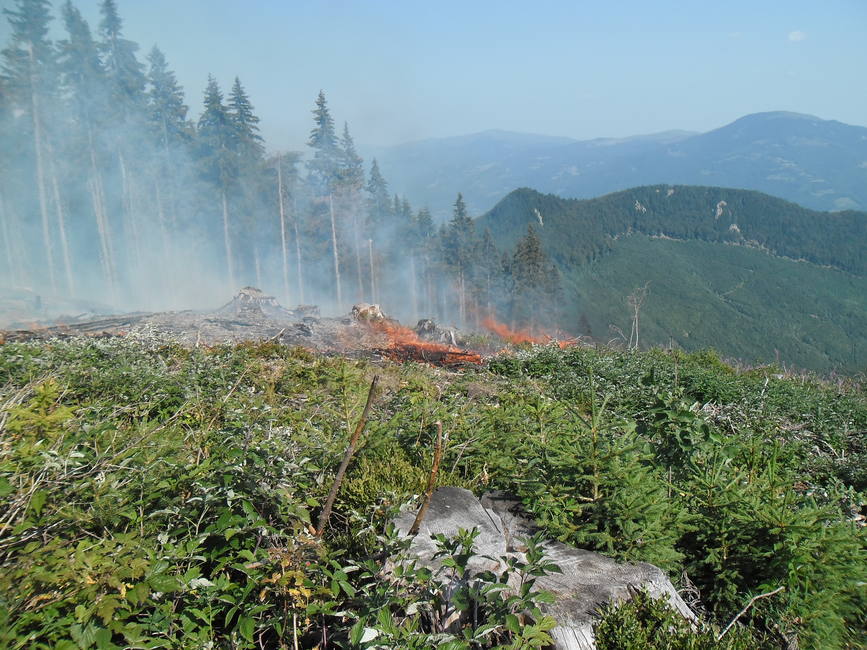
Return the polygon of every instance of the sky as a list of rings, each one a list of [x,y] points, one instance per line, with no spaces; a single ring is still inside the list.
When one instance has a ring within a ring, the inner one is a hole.
[[[706,132],[752,112],[787,110],[867,126],[867,0],[730,0],[726,2],[539,0],[462,1],[300,0],[117,0],[127,39],[140,43],[142,58],[155,43],[161,48],[185,89],[192,118],[200,114],[202,95],[209,73],[227,90],[236,75],[243,81],[261,121],[269,151],[302,150],[312,124],[311,112],[318,90],[323,89],[338,127],[347,121],[358,144],[382,145],[496,129],[583,138],[628,136],[677,129]],[[96,30],[100,0],[77,0],[76,4]],[[4,45],[9,31],[4,20],[0,35]],[[0,6],[12,6],[14,0],[0,0]],[[64,35],[57,20],[55,38]]]

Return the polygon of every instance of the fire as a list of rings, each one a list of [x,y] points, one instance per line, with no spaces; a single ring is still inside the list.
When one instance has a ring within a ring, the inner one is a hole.
[[[435,365],[450,366],[465,363],[482,364],[482,358],[479,353],[469,350],[463,350],[453,346],[430,342],[421,340],[414,330],[391,321],[381,320],[366,323],[372,330],[385,334],[388,339],[388,347],[383,350],[384,354],[393,360],[400,361],[414,360],[427,362]]]
[[[500,322],[490,315],[482,320],[482,326],[490,332],[495,334],[506,341],[515,344],[522,344],[526,343],[537,344],[546,344],[554,342],[562,349],[573,346],[578,342],[574,339],[558,340],[544,332],[540,334],[535,333],[529,329],[515,330]]]

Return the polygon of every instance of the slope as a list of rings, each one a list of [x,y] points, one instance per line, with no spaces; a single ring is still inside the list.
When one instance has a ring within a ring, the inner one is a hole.
[[[632,320],[626,297],[646,284],[649,293],[641,312],[642,344],[675,344],[689,350],[715,346],[722,354],[749,362],[778,361],[816,370],[863,371],[867,360],[867,267],[863,251],[867,248],[867,215],[859,212],[821,213],[755,192],[706,187],[656,186],[638,188],[586,201],[565,199],[524,189],[514,191],[477,222],[480,229],[489,228],[500,248],[509,249],[526,232],[527,224],[533,224],[546,249],[563,274],[566,299],[563,326],[603,341],[617,336],[612,324],[628,334]]]

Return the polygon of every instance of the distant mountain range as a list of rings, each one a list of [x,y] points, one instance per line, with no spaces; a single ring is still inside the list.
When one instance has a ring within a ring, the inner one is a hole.
[[[481,215],[515,187],[528,187],[570,198],[587,198],[636,186],[665,183],[708,185],[758,190],[819,210],[867,209],[867,128],[790,112],[772,112],[747,115],[728,125],[706,133],[678,131],[616,139],[608,138],[581,141],[565,138],[496,131],[409,143],[365,152],[376,157],[393,191],[406,195],[417,206],[427,205],[440,219],[449,216],[456,193],[462,192],[471,212]]]
[[[779,362],[820,371],[864,372],[867,362],[867,212],[817,212],[759,192],[712,187],[658,185],[634,188],[589,200],[566,199],[528,189],[514,190],[476,222],[477,231],[490,230],[498,247],[508,251],[532,226],[561,272],[564,290],[562,327],[604,342],[629,333],[632,316],[626,298],[640,288],[648,289],[641,312],[641,344],[673,345],[690,351],[711,346],[725,356],[749,362]]]

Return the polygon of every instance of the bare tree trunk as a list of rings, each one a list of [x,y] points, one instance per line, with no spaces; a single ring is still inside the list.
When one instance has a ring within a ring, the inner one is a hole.
[[[364,300],[364,285],[363,281],[361,244],[359,219],[358,214],[358,203],[354,194],[351,207],[353,216],[353,226],[354,246],[356,269],[358,288],[357,298],[359,301]]]
[[[368,238],[369,269],[370,273],[370,278],[371,294],[373,302],[377,303],[379,302],[377,281],[376,280],[376,271],[374,262],[373,245],[373,240]]]
[[[297,270],[299,304],[304,304],[305,299],[304,292],[302,256],[298,224],[297,198],[293,194],[293,225],[295,242]]]
[[[417,290],[417,283],[415,261],[414,255],[410,255],[411,295],[412,321],[417,323],[418,319]]]
[[[108,221],[105,209],[105,202],[103,186],[95,151],[92,128],[88,123],[87,131],[91,177],[88,183],[91,195],[91,199],[100,242],[100,259],[105,278],[108,284],[109,292],[113,300],[117,300],[116,278],[112,243]]]
[[[158,174],[154,181],[155,191],[155,198],[157,207],[162,253],[162,266],[163,284],[164,288],[168,290],[174,304],[177,298],[177,291],[176,284],[173,280],[173,259],[170,250],[170,246],[169,229],[165,210],[160,176]]]
[[[133,276],[137,278],[138,272],[141,268],[141,250],[140,235],[137,218],[133,209],[132,188],[132,184],[127,169],[126,160],[122,148],[118,147],[117,151],[119,166],[121,171],[122,197],[122,206],[125,222],[128,226],[131,238],[130,250],[127,251],[130,256],[134,271]]]
[[[254,261],[254,265],[256,280],[256,286],[260,288],[263,286],[261,271],[261,264],[258,244],[254,243],[253,251]]]
[[[282,263],[282,274],[284,294],[283,299],[287,305],[291,304],[289,284],[289,262],[287,238],[286,227],[286,219],[284,201],[284,196],[282,172],[282,162],[279,157],[277,162],[278,180],[278,193],[281,239]]]
[[[66,224],[65,213],[61,197],[57,176],[52,157],[50,161],[53,195],[57,216],[62,255],[66,279],[67,287],[71,296],[76,296],[76,291],[72,269],[68,239],[66,231]]]
[[[57,285],[54,264],[53,249],[48,212],[48,206],[43,155],[43,135],[38,94],[36,89],[33,71],[37,65],[32,43],[28,43],[28,53],[30,61],[30,84],[31,116],[33,131],[36,164],[37,188],[41,216],[42,234],[51,286],[53,291],[57,292]]]
[[[15,228],[10,226],[11,216],[7,211],[2,194],[0,194],[0,238],[2,238],[5,263],[9,279],[14,282],[16,274],[17,266],[14,254],[15,249],[12,244],[11,233]]]
[[[329,207],[331,222],[332,242],[332,246],[334,269],[336,288],[336,299],[338,309],[342,309],[343,304],[342,295],[342,291],[337,241],[335,216],[333,204],[333,195],[329,193]]]
[[[463,270],[461,267],[459,270],[458,286],[459,311],[459,321],[461,326],[464,326],[465,316],[464,275]]]
[[[221,186],[221,195],[223,219],[224,244],[227,266],[228,280],[231,292],[240,288],[236,286],[234,265],[230,235],[229,220],[228,198],[225,187]]]

